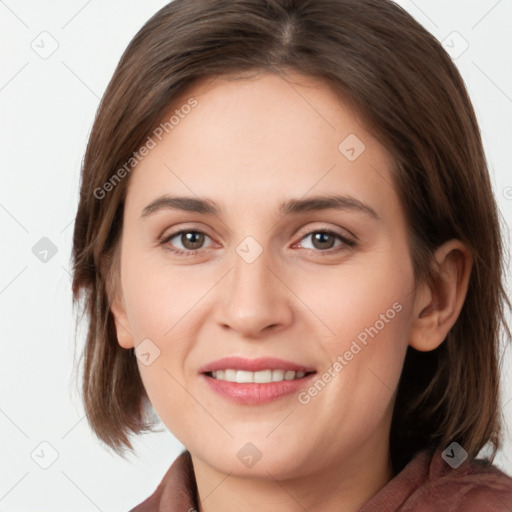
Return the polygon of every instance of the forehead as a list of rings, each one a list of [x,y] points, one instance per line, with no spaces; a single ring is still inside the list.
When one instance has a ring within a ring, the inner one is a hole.
[[[173,114],[177,122],[138,165],[132,176],[128,194],[149,201],[156,192],[176,192],[211,197],[218,191],[229,195],[232,201],[253,199],[260,203],[274,198],[299,197],[311,192],[347,191],[379,203],[396,198],[391,182],[392,157],[363,122],[357,111],[327,84],[315,78],[289,74],[286,78],[270,73],[261,73],[246,77],[222,77],[202,79],[174,101],[172,108],[163,117],[164,124]],[[194,108],[183,108],[192,100],[196,102]]]

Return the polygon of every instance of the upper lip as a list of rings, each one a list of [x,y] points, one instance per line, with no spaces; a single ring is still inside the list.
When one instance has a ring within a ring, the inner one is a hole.
[[[315,369],[308,366],[277,358],[265,357],[254,359],[247,359],[242,357],[232,356],[228,356],[217,360],[207,364],[200,368],[199,373],[205,373],[220,370],[230,369],[250,371],[254,372],[269,369],[281,369],[287,371],[302,371],[306,373],[315,371]]]

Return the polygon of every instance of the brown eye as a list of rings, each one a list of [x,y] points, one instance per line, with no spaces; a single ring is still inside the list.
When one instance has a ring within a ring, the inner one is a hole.
[[[311,235],[313,244],[317,249],[328,249],[332,248],[335,242],[335,238],[332,234],[325,232],[318,232]]]
[[[191,250],[199,249],[203,245],[205,236],[204,233],[199,232],[195,231],[190,231],[186,232],[182,232],[181,235],[180,240],[185,248]]]
[[[309,233],[302,238],[302,240],[311,239],[311,243],[312,247],[304,247],[307,249],[314,249],[320,252],[336,252],[348,247],[353,247],[357,244],[355,241],[347,237],[333,231],[327,230],[318,230]],[[340,241],[335,247],[336,239]]]
[[[183,230],[178,232],[171,234],[163,239],[161,243],[172,251],[180,255],[184,254],[187,255],[194,255],[198,250],[202,249],[206,238],[211,238],[203,232],[194,230]],[[177,240],[172,244],[173,239]]]

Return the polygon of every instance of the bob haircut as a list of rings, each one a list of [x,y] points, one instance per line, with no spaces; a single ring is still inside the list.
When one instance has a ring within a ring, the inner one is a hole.
[[[441,44],[403,9],[389,0],[175,0],[156,13],[139,31],[124,52],[98,108],[83,161],[79,201],[73,236],[73,305],[80,304],[88,322],[83,358],[82,390],[87,418],[95,434],[119,455],[132,448],[128,435],[150,430],[155,426],[153,411],[142,382],[133,352],[119,347],[110,306],[116,279],[124,205],[130,174],[126,164],[176,103],[199,78],[236,77],[268,71],[284,78],[289,70],[320,80],[338,93],[341,101],[350,102],[394,159],[393,182],[407,217],[408,238],[416,283],[436,284],[435,248],[454,237],[466,244],[474,259],[466,299],[459,317],[440,347],[427,353],[408,347],[396,397],[390,436],[391,459],[396,473],[422,448],[443,448],[455,440],[474,458],[489,441],[493,448],[491,462],[501,445],[501,425],[498,357],[501,328],[511,335],[505,319],[505,306],[511,307],[503,286],[504,264],[500,224],[476,117],[462,78]]]

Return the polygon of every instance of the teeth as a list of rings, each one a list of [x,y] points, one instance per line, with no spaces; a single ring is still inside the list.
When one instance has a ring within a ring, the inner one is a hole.
[[[285,371],[283,370],[273,370],[272,373],[272,381],[275,382],[284,380]]]
[[[254,382],[254,373],[249,371],[242,371],[240,370],[236,372],[236,382],[241,383],[247,383]]]
[[[241,370],[227,369],[212,372],[212,377],[218,380],[241,383],[264,383],[277,382],[285,380],[292,380],[299,379],[305,376],[305,372],[301,371],[287,371],[279,369],[275,370],[266,370],[254,372]]]
[[[251,374],[252,380],[255,383],[267,383],[272,381],[272,371],[270,370],[263,370],[265,371],[251,372],[245,372]]]

